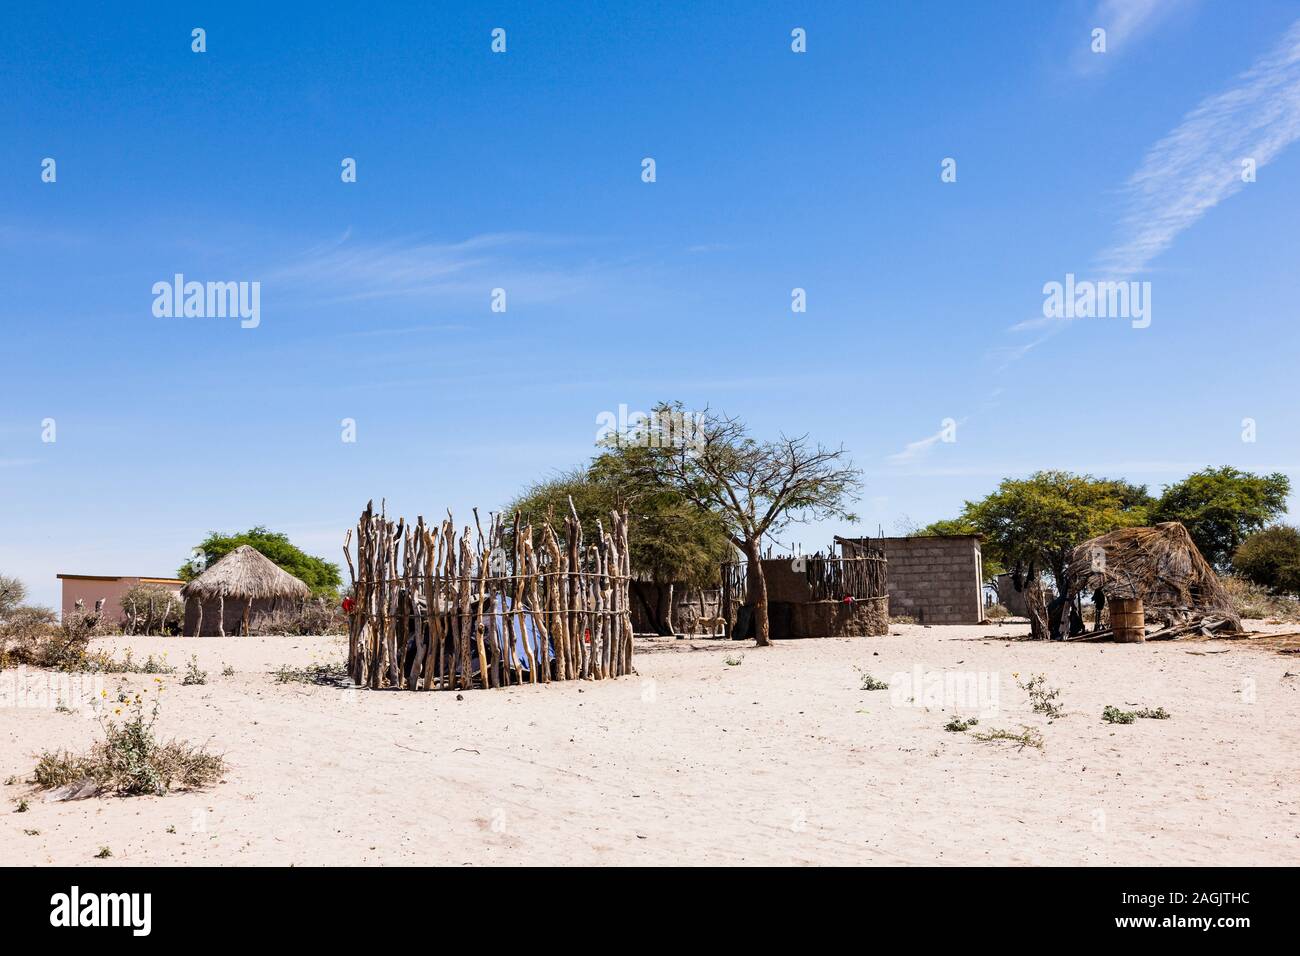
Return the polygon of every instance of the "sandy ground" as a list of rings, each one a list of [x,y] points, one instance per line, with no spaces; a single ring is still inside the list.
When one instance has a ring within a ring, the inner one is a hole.
[[[231,767],[225,781],[207,792],[49,803],[22,781],[0,787],[0,863],[93,865],[202,864],[1158,864],[1294,864],[1300,861],[1300,675],[1300,657],[1237,642],[1052,645],[1015,640],[1024,625],[895,628],[886,637],[787,642],[770,649],[708,641],[640,641],[634,679],[463,693],[373,692],[274,682],[275,668],[342,658],[340,638],[116,638],[103,646],[167,655],[178,666],[195,653],[209,683],[182,687],[179,673],[167,678],[160,731],[224,751]],[[85,749],[101,734],[95,721],[75,713],[9,703],[0,710],[0,777],[26,778],[43,748]],[[1053,722],[1033,712],[1014,675],[1044,673],[1066,714]],[[973,732],[1027,726],[1043,733],[1042,750],[974,739]],[[1173,717],[1112,726],[1099,717],[1105,705],[1164,707]],[[950,716],[981,714],[980,724],[963,734],[943,730]],[[857,667],[891,683],[891,690],[863,691]],[[131,675],[128,686],[144,686],[153,678]]]

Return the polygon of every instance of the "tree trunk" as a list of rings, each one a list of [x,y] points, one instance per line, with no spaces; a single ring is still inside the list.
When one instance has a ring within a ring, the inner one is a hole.
[[[1046,603],[1041,584],[1041,579],[1036,569],[1031,568],[1026,578],[1025,585],[1023,591],[1028,615],[1031,627],[1031,637],[1036,640],[1047,640],[1050,636]]]
[[[671,636],[675,634],[675,623],[673,618],[674,596],[674,586],[671,582],[658,585],[658,623],[662,629],[660,633],[666,636]]]
[[[748,562],[747,577],[749,594],[748,601],[754,608],[754,622],[756,646],[771,646],[768,607],[768,597],[765,579],[762,572],[761,555],[761,540],[746,541],[745,550]]]

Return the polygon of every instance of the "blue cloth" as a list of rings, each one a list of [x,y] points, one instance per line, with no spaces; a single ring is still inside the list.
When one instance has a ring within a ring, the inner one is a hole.
[[[514,654],[521,668],[528,671],[528,656],[527,649],[531,647],[535,659],[542,660],[543,639],[532,611],[525,608],[520,615],[513,614],[513,600],[503,594],[498,612],[493,618],[495,629],[494,638],[497,650],[504,652],[506,641],[512,628],[514,632]],[[546,661],[555,660],[555,655],[547,641],[546,646]],[[508,629],[505,618],[505,612],[511,612],[510,625]],[[523,633],[519,633],[520,616],[523,620]],[[491,629],[484,629],[487,634],[492,634]]]

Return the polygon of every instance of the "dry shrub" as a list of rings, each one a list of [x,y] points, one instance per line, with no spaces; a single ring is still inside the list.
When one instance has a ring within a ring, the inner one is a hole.
[[[119,603],[125,615],[123,629],[124,633],[133,635],[164,634],[168,635],[180,632],[184,616],[184,606],[175,593],[163,586],[151,584],[138,584],[125,591]]]
[[[290,608],[279,608],[273,611],[257,613],[250,619],[250,634],[258,636],[298,636],[340,634],[345,633],[347,628],[347,617],[335,602],[322,598],[313,598],[296,607]]]
[[[224,758],[183,741],[158,742],[153,730],[160,711],[162,687],[158,684],[150,707],[146,710],[146,690],[125,700],[126,717],[120,724],[108,716],[100,720],[106,739],[81,756],[65,751],[47,751],[40,755],[32,779],[39,789],[51,789],[71,785],[83,785],[95,792],[120,795],[163,794],[174,788],[197,789],[216,783],[226,771]]]
[[[1264,619],[1275,619],[1285,621],[1300,621],[1300,602],[1288,597],[1271,594],[1267,589],[1234,575],[1225,575],[1220,578],[1221,584],[1230,597],[1234,609],[1241,618]]]
[[[113,632],[100,615],[82,610],[70,611],[59,624],[52,610],[43,607],[25,606],[11,611],[0,626],[0,666],[26,665],[64,670],[84,670],[89,638]]]
[[[27,592],[26,588],[22,581],[15,577],[0,574],[0,620],[4,619],[15,609],[22,605],[26,598]]]
[[[33,662],[41,653],[40,649],[57,633],[59,628],[54,612],[48,608],[32,606],[24,606],[10,610],[0,623],[0,668]]]
[[[116,626],[94,612],[79,609],[66,613],[61,623],[56,620],[54,612],[46,608],[25,606],[13,610],[0,624],[0,668],[23,665],[69,672],[134,673],[170,673],[175,669],[150,655],[144,662],[135,661],[129,648],[121,662],[104,652],[89,650],[90,638],[117,633]]]

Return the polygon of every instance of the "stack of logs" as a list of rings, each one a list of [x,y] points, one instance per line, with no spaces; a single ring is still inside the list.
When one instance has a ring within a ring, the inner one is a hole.
[[[609,531],[598,520],[595,541],[584,541],[583,528],[571,503],[561,538],[546,521],[537,533],[517,515],[509,526],[496,514],[485,534],[475,510],[476,533],[467,525],[458,538],[451,514],[436,528],[419,517],[413,526],[375,512],[372,500],[361,515],[355,534],[355,562],[350,528],[343,544],[352,584],[348,662],[350,676],[357,685],[415,690],[484,688],[553,681],[618,677],[632,672],[632,629],[629,611],[630,567],[626,513],[612,512]]]

